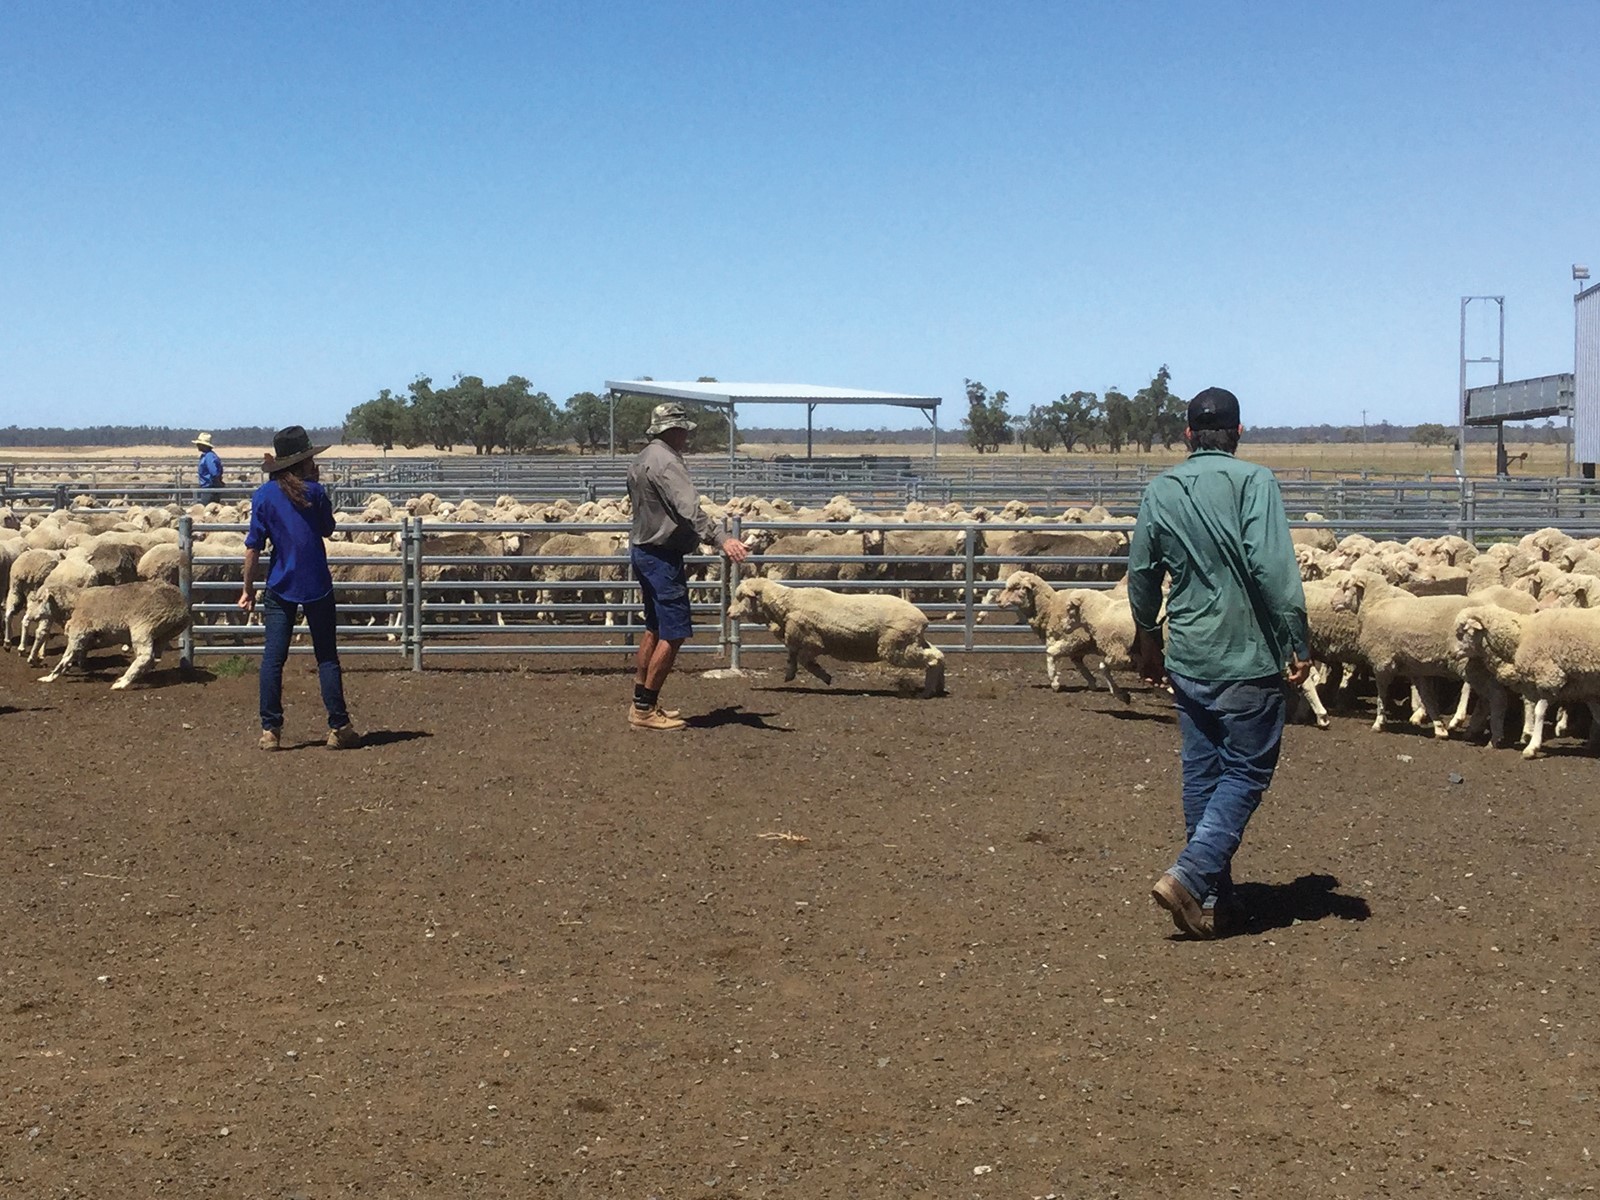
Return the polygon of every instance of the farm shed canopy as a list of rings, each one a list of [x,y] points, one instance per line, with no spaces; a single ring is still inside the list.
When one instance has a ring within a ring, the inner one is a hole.
[[[818,404],[852,405],[885,405],[920,409],[928,417],[933,429],[933,456],[937,460],[938,438],[937,410],[942,398],[824,386],[781,383],[648,381],[620,381],[606,380],[606,384],[613,408],[617,395],[632,394],[689,401],[706,407],[727,409],[729,425],[729,458],[734,456],[735,409],[738,404],[805,404],[807,412],[807,459],[812,456],[812,416]],[[613,431],[611,453],[616,454]]]

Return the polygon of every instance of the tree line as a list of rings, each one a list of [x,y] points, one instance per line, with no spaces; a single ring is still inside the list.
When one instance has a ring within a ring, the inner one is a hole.
[[[81,427],[23,427],[12,425],[0,429],[0,447],[96,447],[177,446],[192,447],[197,432],[209,432],[215,445],[271,447],[274,429],[267,427],[221,427],[217,428],[153,426],[101,425]],[[315,444],[335,444],[341,439],[341,428],[335,426],[311,428],[307,431]]]
[[[608,448],[612,434],[612,409],[607,399],[591,391],[575,393],[558,406],[546,392],[536,391],[527,379],[514,375],[501,384],[487,384],[481,377],[459,374],[449,386],[437,389],[429,376],[419,376],[406,386],[403,395],[384,387],[375,398],[349,410],[343,425],[344,442],[367,442],[383,449],[429,446],[444,453],[469,445],[479,455],[501,451],[522,455],[554,451],[571,442],[581,452],[598,453]],[[615,402],[615,437],[618,448],[625,448],[644,441],[652,410],[661,398],[632,393],[619,395]],[[726,447],[729,423],[724,412],[688,404],[697,427],[691,434],[690,451]],[[703,376],[698,382],[716,382]]]
[[[1047,453],[1058,447],[1069,453],[1077,447],[1091,452],[1103,448],[1115,454],[1127,449],[1149,453],[1157,442],[1169,450],[1181,437],[1186,424],[1186,401],[1170,391],[1170,370],[1163,364],[1148,385],[1130,397],[1114,386],[1101,394],[1081,390],[1062,394],[1058,400],[1013,414],[1008,411],[1009,397],[1005,391],[990,392],[980,381],[966,380],[967,417],[961,422],[969,444],[980,453],[998,451],[1003,444],[1015,443]]]

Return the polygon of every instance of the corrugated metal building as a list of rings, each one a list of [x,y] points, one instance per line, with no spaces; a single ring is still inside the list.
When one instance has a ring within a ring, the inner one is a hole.
[[[1579,292],[1575,298],[1575,315],[1574,444],[1574,459],[1583,465],[1584,475],[1593,477],[1596,463],[1600,461],[1600,284]]]

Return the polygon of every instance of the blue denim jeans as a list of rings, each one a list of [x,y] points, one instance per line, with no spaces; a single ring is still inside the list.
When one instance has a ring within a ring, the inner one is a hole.
[[[1205,682],[1170,673],[1181,732],[1182,795],[1187,844],[1170,872],[1196,897],[1208,905],[1232,897],[1231,862],[1250,819],[1272,779],[1279,756],[1286,709],[1284,683],[1276,676],[1253,680]]]
[[[301,606],[285,600],[269,589],[263,589],[260,605],[265,631],[265,646],[259,681],[260,719],[263,730],[281,730],[284,718],[282,707],[282,676],[294,627],[300,608],[304,609],[318,667],[321,696],[327,712],[329,729],[337,729],[350,723],[342,687],[342,678],[336,643],[337,612],[333,594]]]

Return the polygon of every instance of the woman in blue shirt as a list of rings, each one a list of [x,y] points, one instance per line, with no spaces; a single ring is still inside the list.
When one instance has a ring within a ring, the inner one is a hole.
[[[313,447],[303,426],[290,426],[275,433],[273,453],[266,455],[262,468],[271,477],[253,493],[243,570],[245,582],[237,605],[247,614],[255,608],[254,582],[261,549],[270,541],[272,552],[261,603],[266,643],[260,674],[261,750],[279,750],[282,724],[282,676],[298,611],[304,610],[317,662],[321,695],[328,714],[328,748],[351,749],[361,742],[346,709],[336,642],[337,611],[323,539],[335,531],[331,500],[319,481],[314,456],[328,447]]]

